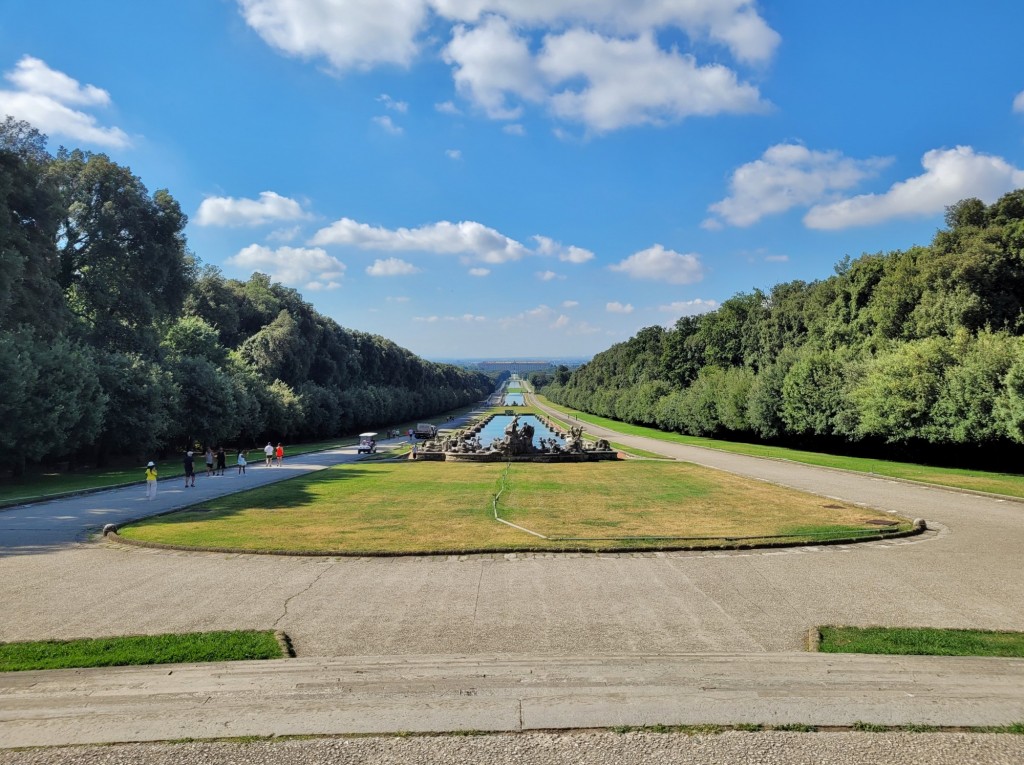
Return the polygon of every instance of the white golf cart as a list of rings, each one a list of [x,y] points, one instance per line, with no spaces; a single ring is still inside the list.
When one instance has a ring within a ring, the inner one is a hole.
[[[360,439],[357,450],[357,454],[372,454],[377,452],[377,444],[375,438],[378,434],[375,432],[367,432],[359,434]]]

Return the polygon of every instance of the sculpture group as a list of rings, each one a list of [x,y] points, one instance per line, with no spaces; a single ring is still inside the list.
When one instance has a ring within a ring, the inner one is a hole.
[[[516,414],[505,428],[503,437],[493,439],[491,443],[486,445],[482,443],[476,430],[461,430],[427,442],[422,449],[424,456],[437,454],[436,458],[455,459],[462,457],[475,457],[493,460],[512,458],[524,459],[537,458],[547,461],[560,457],[575,461],[589,457],[607,459],[607,454],[615,455],[607,440],[601,439],[590,445],[583,438],[583,427],[571,427],[562,444],[557,438],[539,438],[534,445],[535,427],[528,422],[520,423],[520,416]]]

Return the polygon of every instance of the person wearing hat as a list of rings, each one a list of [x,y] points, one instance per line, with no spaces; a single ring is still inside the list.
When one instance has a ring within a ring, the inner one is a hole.
[[[157,481],[158,474],[154,461],[148,461],[147,468],[145,475],[146,481],[146,496],[148,500],[152,500],[156,499]]]
[[[195,475],[194,466],[193,451],[187,451],[184,460],[185,487],[195,486]]]

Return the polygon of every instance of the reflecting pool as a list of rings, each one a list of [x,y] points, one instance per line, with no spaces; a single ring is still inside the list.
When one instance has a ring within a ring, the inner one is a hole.
[[[479,433],[480,443],[485,447],[489,447],[493,440],[503,438],[505,434],[505,429],[512,420],[513,416],[503,415],[496,415]],[[524,415],[519,417],[519,428],[528,423],[534,427],[534,435],[533,442],[534,446],[539,446],[538,439],[543,438],[547,439],[555,438],[559,444],[564,446],[564,440],[551,430],[541,421],[533,415]]]

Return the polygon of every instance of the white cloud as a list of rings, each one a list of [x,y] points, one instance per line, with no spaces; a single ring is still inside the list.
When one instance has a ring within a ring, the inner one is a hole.
[[[619,263],[608,267],[612,270],[625,273],[632,278],[663,281],[672,284],[687,284],[699,281],[703,278],[704,272],[698,256],[692,253],[683,254],[670,250],[666,250],[661,244],[655,244],[651,248],[635,253]]]
[[[476,277],[484,277],[488,276],[491,272],[489,268],[476,267],[468,270],[469,275]]]
[[[631,314],[634,310],[634,306],[631,304],[624,304],[617,301],[606,303],[606,311],[610,313],[625,314]]]
[[[323,57],[336,69],[365,68],[380,64],[409,65],[418,51],[416,38],[426,19],[428,8],[425,0],[238,0],[246,22],[270,45],[287,54],[309,59]]]
[[[389,115],[380,115],[372,118],[372,122],[377,125],[386,132],[393,135],[399,135],[403,133],[403,128],[395,124]]]
[[[295,240],[301,233],[301,226],[294,226],[292,227],[279,229],[275,230],[268,234],[266,238],[268,241],[281,242],[287,242]]]
[[[570,309],[580,306],[579,302],[574,300],[566,300],[562,302],[561,306],[566,309]]]
[[[517,119],[522,111],[521,106],[508,105],[507,98],[510,94],[529,101],[541,101],[546,94],[526,38],[519,35],[507,21],[497,16],[490,16],[479,26],[472,29],[461,24],[454,28],[452,39],[443,52],[444,61],[454,66],[453,75],[457,89],[462,95],[482,109],[489,117],[497,119]]]
[[[589,261],[595,257],[594,253],[588,250],[571,245],[567,247],[548,237],[537,235],[532,238],[537,242],[537,254],[548,256],[557,256],[560,261],[579,264]]]
[[[449,158],[453,160],[459,160],[462,158],[462,154],[461,150],[455,149],[447,149],[444,154]]]
[[[453,222],[441,221],[414,228],[389,229],[358,222],[348,218],[342,218],[315,233],[309,244],[321,246],[334,244],[354,246],[364,250],[405,251],[427,252],[436,254],[459,255],[491,264],[497,264],[518,260],[527,255],[557,255],[563,262],[581,263],[592,258],[594,253],[572,246],[564,246],[547,237],[537,236],[532,238],[539,243],[537,249],[533,250],[493,229],[473,221]]]
[[[414,317],[414,321],[427,323],[448,322],[471,323],[479,323],[486,322],[487,318],[483,316],[467,313],[459,316],[443,316],[433,315],[425,317]]]
[[[452,115],[462,115],[461,111],[451,100],[435,104],[435,110],[440,113]]]
[[[658,311],[672,314],[678,317],[683,316],[691,316],[705,313],[716,310],[719,306],[718,302],[714,300],[695,299],[687,301],[676,301],[666,305],[659,306]]]
[[[408,103],[403,101],[397,101],[387,94],[381,94],[376,100],[384,104],[385,108],[389,110],[404,114],[408,112]]]
[[[546,104],[559,117],[584,123],[589,130],[600,132],[630,125],[665,122],[696,115],[749,112],[763,108],[757,88],[737,83],[735,72],[723,65],[700,66],[684,51],[662,48],[656,41],[664,32],[694,48],[704,52],[709,41],[726,47],[734,60],[749,63],[769,62],[781,39],[757,12],[756,0],[447,0],[237,0],[245,20],[269,45],[287,54],[307,59],[324,59],[338,72],[387,64],[411,65],[424,47],[436,41],[429,32],[451,30],[451,39],[441,55],[452,66],[457,91],[493,119],[517,119],[525,103]],[[445,113],[459,113],[450,100],[435,106]],[[582,81],[583,90],[558,92],[558,88],[577,88]]]
[[[240,250],[237,254],[228,258],[226,263],[241,270],[258,271],[269,274],[273,280],[289,285],[297,286],[314,291],[338,288],[346,268],[345,264],[318,248],[301,248],[283,247],[273,250],[261,245],[254,244]]]
[[[764,257],[765,262],[789,262],[789,255],[769,255]]]
[[[698,66],[693,56],[661,49],[650,32],[633,39],[607,38],[589,30],[571,29],[563,34],[548,37],[538,60],[538,67],[556,88],[563,83],[572,83],[550,97],[550,108],[560,118],[581,122],[596,133],[642,124],[661,124],[695,116],[710,116],[724,113],[743,114],[763,111],[766,107],[756,86],[737,82],[736,72],[721,65]],[[574,85],[582,79],[583,86]]]
[[[566,314],[562,314],[551,324],[551,328],[556,329],[563,329],[569,326],[571,322],[571,320]]]
[[[228,197],[208,197],[202,201],[196,215],[196,224],[202,226],[256,226],[276,221],[302,220],[312,218],[310,214],[303,210],[300,203],[271,191],[260,192],[258,200]]]
[[[1013,103],[1013,111],[1016,113],[1024,113],[1024,91],[1022,91],[1015,96]]]
[[[922,158],[923,174],[894,184],[884,194],[866,194],[811,208],[804,218],[805,225],[815,229],[836,229],[877,224],[893,219],[940,215],[946,207],[964,198],[975,197],[990,203],[1003,194],[1024,184],[1024,171],[1013,166],[1001,157],[976,153],[971,146],[959,146],[953,149],[928,151]]]
[[[488,13],[499,14],[522,26],[562,26],[576,22],[622,34],[638,33],[652,28],[675,27],[682,29],[692,38],[706,37],[728,47],[738,59],[751,62],[766,61],[771,58],[780,40],[779,35],[758,15],[753,0],[619,0],[433,0],[433,5],[441,15],[466,22],[475,22]]]
[[[0,90],[0,114],[7,114],[30,123],[44,134],[64,136],[87,143],[106,147],[121,148],[129,146],[131,142],[124,131],[116,127],[101,127],[96,117],[71,106],[102,107],[110,105],[111,100],[108,92],[93,85],[83,85],[66,74],[49,68],[42,60],[27,55],[22,57],[12,71],[5,73],[5,78],[14,85],[15,90]]]
[[[314,234],[311,244],[318,245],[337,244],[350,245],[369,250],[402,251],[414,251],[473,256],[486,263],[502,263],[519,259],[530,252],[522,244],[476,222],[468,221],[454,223],[443,221],[412,229],[402,228],[393,230],[374,226],[343,218]]]
[[[371,276],[378,277],[384,277],[410,275],[420,273],[421,269],[410,263],[401,259],[392,257],[384,260],[379,259],[375,260],[373,264],[365,269],[366,273]]]
[[[734,171],[730,183],[730,196],[711,205],[709,209],[730,225],[744,227],[751,225],[767,215],[778,214],[797,206],[808,206],[820,201],[832,192],[852,188],[865,179],[873,176],[892,160],[880,158],[858,160],[846,157],[840,151],[814,151],[798,144],[778,144],[767,149],[760,159],[743,165]],[[709,230],[723,227],[719,218],[709,218],[701,225]]]
[[[565,276],[549,270],[540,272],[536,272],[536,277],[542,281],[565,280]]]
[[[518,123],[514,123],[503,126],[502,131],[507,134],[519,137],[525,136],[526,132],[524,126]]]

